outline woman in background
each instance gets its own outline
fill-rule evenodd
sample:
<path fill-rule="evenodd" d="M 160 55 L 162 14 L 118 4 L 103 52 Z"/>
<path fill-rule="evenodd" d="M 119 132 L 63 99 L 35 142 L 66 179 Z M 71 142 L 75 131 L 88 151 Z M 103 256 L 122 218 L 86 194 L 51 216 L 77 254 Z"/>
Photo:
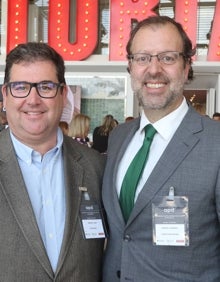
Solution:
<path fill-rule="evenodd" d="M 92 148 L 100 152 L 101 153 L 106 153 L 107 149 L 109 132 L 110 133 L 113 129 L 113 128 L 117 126 L 117 125 L 113 116 L 111 115 L 106 115 L 103 120 L 103 124 L 100 126 L 95 128 L 93 132 L 93 143 Z"/>
<path fill-rule="evenodd" d="M 81 144 L 86 145 L 89 147 L 91 147 L 90 141 L 88 137 L 88 135 L 90 128 L 90 117 L 86 115 L 82 114 L 78 114 L 76 115 L 75 115 L 71 122 L 69 126 L 69 136 L 71 137 Z"/>

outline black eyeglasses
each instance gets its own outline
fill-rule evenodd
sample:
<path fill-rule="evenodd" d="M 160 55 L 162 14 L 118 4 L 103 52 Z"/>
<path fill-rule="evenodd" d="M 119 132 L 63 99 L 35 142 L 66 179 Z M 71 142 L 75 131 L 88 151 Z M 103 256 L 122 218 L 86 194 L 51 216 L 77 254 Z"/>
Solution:
<path fill-rule="evenodd" d="M 37 83 L 32 83 L 24 81 L 17 81 L 15 82 L 10 82 L 6 84 L 9 88 L 12 96 L 16 98 L 24 98 L 28 96 L 29 95 L 32 88 L 35 87 L 39 96 L 43 98 L 48 98 L 46 99 L 54 98 L 57 94 L 59 87 L 63 87 L 64 85 L 64 83 L 57 83 L 50 81 L 44 81 Z"/>
<path fill-rule="evenodd" d="M 156 57 L 159 62 L 163 65 L 171 65 L 175 64 L 178 60 L 180 56 L 183 56 L 184 58 L 184 54 L 182 52 L 172 51 L 165 51 L 167 52 L 163 52 L 156 55 L 153 55 L 145 53 L 137 53 L 129 55 L 127 55 L 127 58 L 133 62 L 137 63 L 140 66 L 146 66 L 149 64 L 150 64 L 152 57 Z"/>

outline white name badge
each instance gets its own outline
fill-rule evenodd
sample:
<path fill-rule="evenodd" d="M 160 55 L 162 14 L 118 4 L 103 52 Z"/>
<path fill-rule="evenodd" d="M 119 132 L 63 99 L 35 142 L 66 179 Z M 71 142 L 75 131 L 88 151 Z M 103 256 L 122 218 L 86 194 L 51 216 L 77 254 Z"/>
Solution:
<path fill-rule="evenodd" d="M 188 209 L 188 198 L 183 196 L 181 197 L 174 196 L 173 192 L 168 195 L 170 196 L 160 197 L 156 197 L 152 204 L 152 211 L 153 233 L 153 244 L 163 246 L 189 246 L 189 221 L 188 214 L 189 216 Z"/>
<path fill-rule="evenodd" d="M 83 187 L 79 187 L 82 189 L 82 188 L 86 189 L 85 191 L 83 191 L 81 203 L 80 208 L 80 212 L 79 216 L 80 218 L 83 235 L 85 239 L 89 239 L 106 238 L 106 231 L 105 227 L 103 213 L 102 215 L 101 209 L 97 202 L 93 199 L 91 199 L 88 193 L 87 188 Z"/>
<path fill-rule="evenodd" d="M 105 234 L 103 226 L 102 221 L 101 219 L 86 219 L 82 220 L 83 230 L 84 228 L 84 234 L 86 239 L 99 238 L 105 238 Z"/>

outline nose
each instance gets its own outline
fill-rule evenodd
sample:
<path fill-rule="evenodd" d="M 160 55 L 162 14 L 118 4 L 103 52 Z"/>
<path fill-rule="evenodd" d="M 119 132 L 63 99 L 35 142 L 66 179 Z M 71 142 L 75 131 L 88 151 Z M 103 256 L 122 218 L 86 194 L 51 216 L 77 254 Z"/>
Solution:
<path fill-rule="evenodd" d="M 30 88 L 30 92 L 26 99 L 29 104 L 39 104 L 40 100 L 41 102 L 41 97 L 39 95 L 37 90 L 37 86 L 36 85 L 32 85 L 31 90 Z"/>
<path fill-rule="evenodd" d="M 160 72 L 161 72 L 162 67 L 161 64 L 158 59 L 157 56 L 152 56 L 150 61 L 147 67 L 147 72 L 151 72 L 149 73 L 154 74 Z"/>

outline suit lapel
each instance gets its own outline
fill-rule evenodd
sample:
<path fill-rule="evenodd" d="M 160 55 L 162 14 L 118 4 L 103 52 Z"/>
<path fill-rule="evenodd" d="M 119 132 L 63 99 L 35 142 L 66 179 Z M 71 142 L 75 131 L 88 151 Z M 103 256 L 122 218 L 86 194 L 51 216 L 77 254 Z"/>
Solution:
<path fill-rule="evenodd" d="M 38 228 L 32 208 L 19 167 L 12 145 L 9 135 L 9 132 L 3 132 L 1 138 L 0 145 L 2 149 L 1 153 L 0 168 L 0 186 L 11 209 L 16 221 L 28 244 L 42 266 L 51 277 L 53 277 L 53 272 L 50 265 Z"/>
<path fill-rule="evenodd" d="M 64 143 L 63 151 L 64 157 L 64 167 L 66 183 L 65 182 L 66 188 L 66 219 L 63 240 L 60 255 L 58 263 L 57 272 L 59 271 L 64 261 L 70 245 L 73 239 L 74 233 L 76 229 L 76 226 L 78 219 L 79 212 L 81 200 L 81 193 L 78 188 L 82 186 L 84 173 L 82 168 L 79 163 L 80 159 L 81 159 L 81 155 L 76 152 L 69 154 L 68 151 L 68 146 Z"/>
<path fill-rule="evenodd" d="M 128 145 L 130 141 L 133 137 L 136 131 L 139 127 L 140 122 L 140 118 L 133 121 L 134 125 L 132 128 L 129 126 L 124 130 L 123 136 L 127 136 L 126 137 L 121 145 L 120 143 L 120 150 L 115 151 L 116 157 L 113 156 L 114 161 L 113 178 L 114 182 L 113 180 L 114 186 L 115 184 L 118 171 L 118 166 Z M 124 221 L 119 202 L 116 187 L 115 185 L 113 189 L 109 189 L 108 193 L 112 193 L 108 196 L 114 200 L 110 203 L 114 205 L 115 206 L 111 207 L 111 208 L 115 215 L 114 215 L 119 220 L 115 220 L 115 224 L 119 223 L 117 227 L 121 229 L 124 225 Z M 108 153 L 111 159 L 111 152 Z M 112 165 L 112 162 L 110 162 L 110 165 Z"/>
<path fill-rule="evenodd" d="M 128 224 L 130 224 L 135 218 L 147 205 L 151 204 L 151 202 L 154 197 L 167 181 L 170 176 L 174 173 L 176 169 L 182 162 L 190 152 L 193 148 L 199 142 L 199 138 L 194 134 L 202 130 L 201 118 L 197 113 L 194 117 L 194 113 L 190 110 L 186 116 L 179 127 L 168 145 L 148 179 L 139 195 L 136 203 L 129 219 Z"/>

